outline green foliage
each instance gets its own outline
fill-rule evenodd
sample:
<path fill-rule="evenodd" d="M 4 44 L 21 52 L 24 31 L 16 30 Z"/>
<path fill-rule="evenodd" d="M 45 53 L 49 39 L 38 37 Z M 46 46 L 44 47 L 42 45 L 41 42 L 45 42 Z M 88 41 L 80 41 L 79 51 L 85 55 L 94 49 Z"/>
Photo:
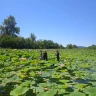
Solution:
<path fill-rule="evenodd" d="M 12 37 L 9 35 L 5 35 L 1 37 L 0 40 L 0 46 L 4 48 L 15 48 L 20 49 L 25 47 L 25 39 L 21 37 Z"/>
<path fill-rule="evenodd" d="M 76 45 L 69 44 L 68 43 L 66 47 L 67 49 L 78 48 Z"/>
<path fill-rule="evenodd" d="M 1 36 L 0 41 L 0 47 L 7 48 L 23 49 L 51 49 L 55 48 L 53 49 L 59 48 L 63 48 L 63 46 L 59 46 L 59 44 L 52 42 L 54 41 L 49 40 L 45 40 L 41 41 L 39 40 L 35 42 L 33 42 L 33 40 L 29 38 L 25 38 L 25 39 L 22 37 L 12 37 L 9 35 L 3 35 L 5 36 Z"/>
<path fill-rule="evenodd" d="M 86 94 L 92 94 L 90 95 L 95 96 L 96 94 L 96 87 L 87 87 L 89 88 L 85 88 L 84 91 Z"/>
<path fill-rule="evenodd" d="M 36 40 L 36 35 L 35 37 L 34 33 L 32 33 L 30 34 L 30 38 L 34 43 Z"/>
<path fill-rule="evenodd" d="M 63 46 L 58 44 L 59 43 L 54 43 L 53 41 L 49 40 L 37 40 L 36 42 L 36 37 L 34 33 L 32 33 L 31 32 L 30 37 L 26 38 L 20 37 L 18 37 L 20 30 L 20 28 L 15 25 L 17 24 L 15 18 L 15 17 L 10 15 L 6 20 L 5 18 L 1 26 L 0 27 L 0 47 L 5 48 L 9 48 L 24 49 L 53 49 L 60 48 L 64 48 Z"/>
<path fill-rule="evenodd" d="M 71 49 L 72 49 L 72 44 L 68 44 L 66 47 L 66 48 Z"/>
<path fill-rule="evenodd" d="M 18 33 L 19 35 L 20 29 L 20 28 L 15 25 L 17 24 L 15 19 L 13 15 L 12 17 L 11 15 L 6 19 L 4 19 L 3 25 L 0 26 L 0 34 L 3 35 L 9 35 L 13 37 L 17 37 Z"/>
<path fill-rule="evenodd" d="M 96 45 L 92 44 L 94 45 L 87 47 L 90 49 L 96 49 Z"/>
<path fill-rule="evenodd" d="M 12 92 L 11 90 L 10 96 L 21 96 L 29 90 L 29 88 L 27 87 L 21 86 L 16 87 Z"/>
<path fill-rule="evenodd" d="M 37 46 L 38 47 L 42 49 L 56 49 L 59 48 L 57 49 L 63 48 L 65 48 L 57 43 L 55 43 L 51 40 L 37 40 L 36 44 Z"/>
<path fill-rule="evenodd" d="M 95 96 L 96 94 L 96 71 L 95 73 L 96 67 L 95 69 L 96 64 L 96 60 L 95 55 L 96 57 L 96 51 L 91 49 L 73 49 L 71 50 L 67 49 L 63 50 L 59 50 L 59 51 L 61 54 L 60 62 L 56 61 L 56 57 L 54 57 L 55 51 L 57 50 L 51 50 L 49 49 L 47 50 L 49 59 L 48 61 L 41 60 L 39 59 L 40 55 L 39 54 L 40 50 L 29 50 L 25 49 L 21 50 L 7 49 L 1 49 L 0 52 L 0 96 L 45 96 L 90 96 Z"/>
<path fill-rule="evenodd" d="M 72 92 L 69 96 L 87 96 L 85 94 L 77 91 L 76 92 Z"/>

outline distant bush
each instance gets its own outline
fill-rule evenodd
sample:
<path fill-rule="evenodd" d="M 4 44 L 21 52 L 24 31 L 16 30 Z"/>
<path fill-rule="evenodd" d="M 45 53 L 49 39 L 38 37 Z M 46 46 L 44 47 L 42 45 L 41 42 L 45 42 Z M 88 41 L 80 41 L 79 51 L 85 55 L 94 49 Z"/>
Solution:
<path fill-rule="evenodd" d="M 79 48 L 75 45 L 69 44 L 65 47 L 68 49 Z"/>
<path fill-rule="evenodd" d="M 94 45 L 87 47 L 90 49 L 96 49 L 96 45 L 92 44 Z"/>

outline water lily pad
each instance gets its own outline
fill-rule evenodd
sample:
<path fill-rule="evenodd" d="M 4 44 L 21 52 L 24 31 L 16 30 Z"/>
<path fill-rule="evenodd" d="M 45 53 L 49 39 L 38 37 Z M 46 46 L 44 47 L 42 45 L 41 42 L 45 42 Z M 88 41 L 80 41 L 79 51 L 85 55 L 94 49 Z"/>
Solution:
<path fill-rule="evenodd" d="M 45 96 L 54 96 L 56 94 L 57 90 L 58 89 L 51 89 L 43 94 L 45 94 Z"/>
<path fill-rule="evenodd" d="M 87 96 L 83 93 L 79 92 L 76 91 L 69 94 L 71 95 L 68 96 Z"/>
<path fill-rule="evenodd" d="M 28 91 L 30 89 L 28 87 L 18 86 L 12 91 L 11 90 L 10 96 L 17 96 L 22 95 Z"/>
<path fill-rule="evenodd" d="M 96 95 L 96 87 L 89 87 L 85 89 L 84 88 L 84 92 L 87 94 L 94 95 Z"/>

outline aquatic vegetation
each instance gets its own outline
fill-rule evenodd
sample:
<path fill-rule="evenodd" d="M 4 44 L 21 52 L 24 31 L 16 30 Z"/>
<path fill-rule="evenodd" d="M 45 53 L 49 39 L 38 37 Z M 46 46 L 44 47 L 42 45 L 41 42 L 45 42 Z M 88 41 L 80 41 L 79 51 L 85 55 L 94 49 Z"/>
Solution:
<path fill-rule="evenodd" d="M 55 52 L 56 51 L 55 49 L 49 50 L 51 49 L 46 50 L 48 54 L 48 61 L 42 60 L 40 60 L 40 50 L 30 50 L 22 49 L 24 50 L 10 49 L 0 49 L 0 96 L 95 96 L 96 94 L 96 50 L 88 49 L 71 49 L 73 50 L 65 49 L 61 49 L 59 50 L 61 54 L 60 60 L 59 63 L 56 59 Z"/>

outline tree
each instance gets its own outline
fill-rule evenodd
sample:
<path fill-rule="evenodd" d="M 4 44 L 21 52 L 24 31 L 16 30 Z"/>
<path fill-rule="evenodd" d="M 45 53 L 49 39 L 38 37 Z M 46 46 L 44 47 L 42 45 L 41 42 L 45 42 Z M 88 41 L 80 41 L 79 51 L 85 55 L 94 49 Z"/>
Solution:
<path fill-rule="evenodd" d="M 73 48 L 79 48 L 75 45 L 72 45 Z"/>
<path fill-rule="evenodd" d="M 79 48 L 74 44 L 75 45 L 69 44 L 67 44 L 66 48 L 70 49 L 75 48 Z"/>
<path fill-rule="evenodd" d="M 15 19 L 13 15 L 12 17 L 11 15 L 6 19 L 4 19 L 4 21 L 0 27 L 0 34 L 3 35 L 9 35 L 13 37 L 17 37 L 18 36 L 20 31 L 20 27 L 17 27 L 16 24 L 17 24 Z"/>
<path fill-rule="evenodd" d="M 72 44 L 68 44 L 66 47 L 66 48 L 71 49 L 72 49 Z"/>
<path fill-rule="evenodd" d="M 36 35 L 35 37 L 34 33 L 32 33 L 30 34 L 30 38 L 34 43 L 36 40 Z"/>
<path fill-rule="evenodd" d="M 43 49 L 43 46 L 44 44 L 42 39 L 40 39 L 36 41 L 36 48 L 39 49 Z"/>
<path fill-rule="evenodd" d="M 96 49 L 96 45 L 92 44 L 94 45 L 88 46 L 89 49 Z"/>

